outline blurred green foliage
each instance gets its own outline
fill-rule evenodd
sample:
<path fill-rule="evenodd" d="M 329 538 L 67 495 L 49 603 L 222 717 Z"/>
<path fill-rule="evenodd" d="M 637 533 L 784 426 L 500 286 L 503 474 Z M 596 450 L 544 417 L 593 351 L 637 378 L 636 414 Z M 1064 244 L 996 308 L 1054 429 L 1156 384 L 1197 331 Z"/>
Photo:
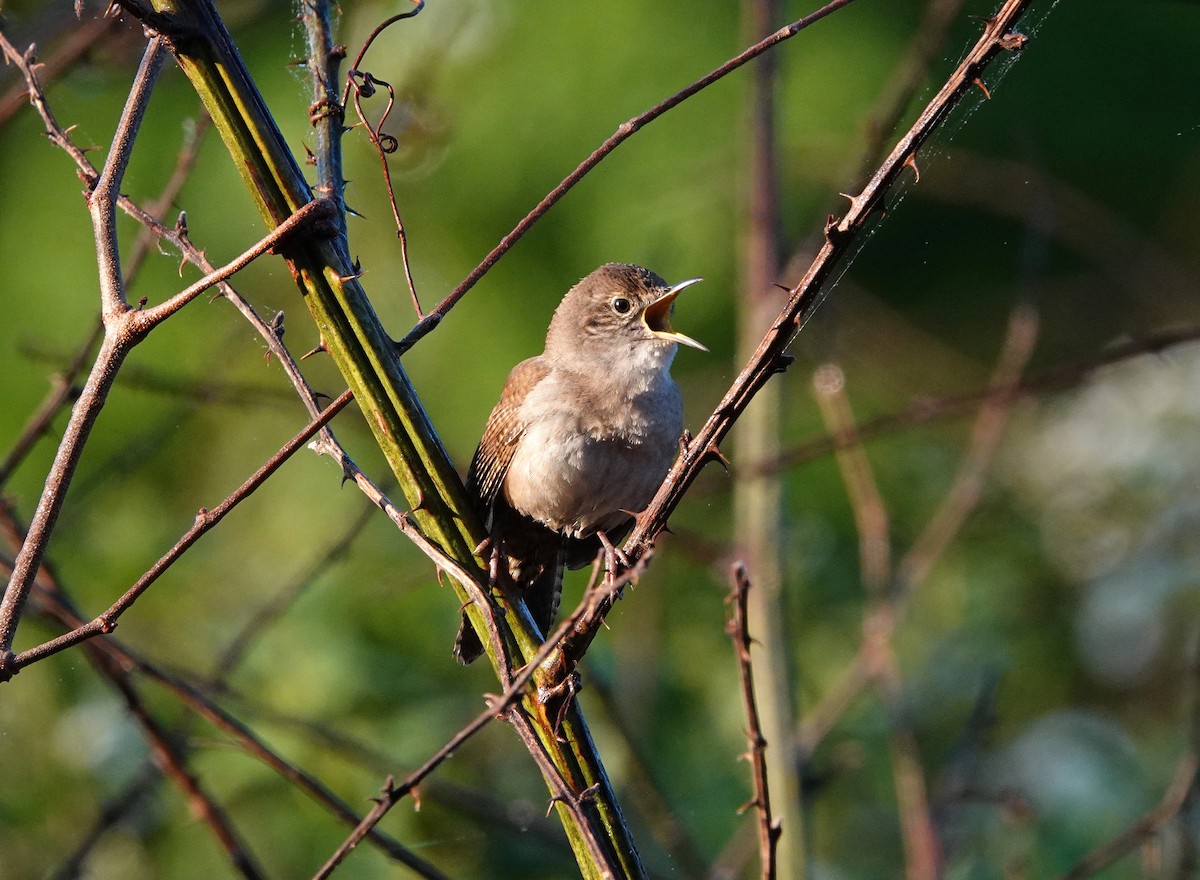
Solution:
<path fill-rule="evenodd" d="M 1195 746 L 1200 419 L 1195 345 L 1108 366 L 1077 387 L 1019 402 L 977 510 L 912 601 L 895 637 L 904 682 L 901 712 L 915 734 L 951 878 L 1054 877 L 1161 799 L 1179 756 Z M 1198 323 L 1200 120 L 1191 87 L 1200 8 L 1182 0 L 1033 4 L 1028 50 L 964 108 L 922 156 L 920 185 L 909 185 L 795 345 L 781 412 L 785 448 L 823 431 L 807 380 L 817 364 L 838 360 L 859 419 L 899 410 L 914 400 L 984 387 L 1015 303 L 1036 305 L 1042 330 L 1030 372 L 1098 359 L 1110 344 Z M 461 669 L 449 659 L 457 602 L 383 516 L 371 517 L 346 553 L 306 576 L 367 505 L 328 462 L 301 454 L 183 559 L 124 616 L 115 637 L 167 668 L 204 682 L 233 634 L 280 591 L 303 584 L 297 599 L 254 643 L 220 699 L 276 749 L 362 810 L 387 773 L 402 776 L 450 738 L 497 685 L 483 666 Z M 621 123 L 705 73 L 746 45 L 736 4 L 430 2 L 426 11 L 383 35 L 365 66 L 397 88 L 393 172 L 423 304 L 431 307 L 549 190 Z M 567 287 L 601 261 L 640 261 L 670 279 L 707 278 L 680 306 L 676 324 L 711 347 L 676 359 L 691 426 L 699 426 L 732 379 L 746 180 L 747 73 L 739 72 L 639 132 L 558 204 L 405 361 L 452 456 L 464 467 L 510 366 L 538 351 L 549 315 Z M 136 349 L 95 430 L 48 554 L 64 585 L 89 614 L 105 608 L 189 526 L 197 508 L 216 504 L 306 421 L 260 339 L 224 302 L 197 301 Z M 734 558 L 728 476 L 710 467 L 678 512 L 648 575 L 617 607 L 588 658 L 582 700 L 653 875 L 693 876 L 659 839 L 637 754 L 700 861 L 712 865 L 751 819 L 735 812 L 749 797 L 743 721 L 725 623 L 728 562 Z M 33 666 L 0 689 L 0 878 L 48 877 L 84 839 L 103 806 L 146 775 L 147 747 L 116 696 L 75 649 Z M 75 172 L 25 109 L 0 128 L 1 449 L 6 451 L 96 317 L 98 298 L 91 230 Z M 852 181 L 876 103 L 921 20 L 919 0 L 861 0 L 777 49 L 782 223 L 789 249 L 805 254 Z M 382 827 L 456 878 L 561 878 L 576 871 L 528 755 L 499 724 L 464 746 L 424 789 L 420 810 L 401 804 Z M 858 651 L 864 602 L 852 512 L 831 455 L 783 473 L 787 623 L 802 718 L 829 693 Z M 870 693 L 854 703 L 804 767 L 813 878 L 899 877 L 904 862 L 884 707 Z M 144 687 L 151 706 L 189 748 L 193 767 L 273 878 L 311 875 L 347 830 L 159 689 Z M 178 878 L 230 876 L 227 860 L 176 789 L 161 781 L 124 814 L 87 859 L 86 877 Z M 868 445 L 898 555 L 911 546 L 950 485 L 971 424 L 967 417 L 893 431 Z M 300 156 L 308 133 L 302 35 L 288 5 L 230 1 L 221 7 L 268 103 Z M 358 131 L 346 139 L 352 245 L 379 313 L 396 338 L 413 322 L 376 156 Z M 47 89 L 54 111 L 80 145 L 108 145 L 141 47 L 130 37 L 110 37 Z M 231 258 L 263 234 L 253 207 L 213 133 L 176 205 L 214 263 Z M 168 177 L 198 102 L 176 69 L 159 83 L 124 188 L 138 202 L 153 199 Z M 262 314 L 287 311 L 287 344 L 299 354 L 317 342 L 284 265 L 264 259 L 235 280 Z M 68 3 L 25 0 L 3 8 L 5 34 L 51 51 L 73 24 Z M 992 0 L 968 0 L 917 101 L 932 95 L 992 10 Z M 44 439 L 3 491 L 28 519 L 55 448 Z M 152 256 L 130 293 L 157 301 L 181 287 L 175 255 Z M 393 4 L 347 3 L 339 41 L 354 49 Z M 381 480 L 386 470 L 353 412 L 334 427 L 362 467 Z M 1157 840 L 1166 864 L 1196 851 L 1195 815 Z M 338 876 L 372 879 L 400 872 L 364 846 Z M 334 396 L 344 386 L 318 357 L 304 363 L 313 385 Z M 30 615 L 18 634 L 18 650 L 56 634 Z M 1142 877 L 1136 853 L 1102 877 Z"/>

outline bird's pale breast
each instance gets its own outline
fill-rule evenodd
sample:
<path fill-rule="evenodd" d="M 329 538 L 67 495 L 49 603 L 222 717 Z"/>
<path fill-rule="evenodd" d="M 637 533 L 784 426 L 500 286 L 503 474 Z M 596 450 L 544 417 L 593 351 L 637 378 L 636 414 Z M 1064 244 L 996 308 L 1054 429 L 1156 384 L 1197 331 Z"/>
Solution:
<path fill-rule="evenodd" d="M 615 401 L 609 406 L 598 406 L 585 395 L 566 393 L 571 378 L 555 370 L 533 389 L 521 408 L 527 427 L 515 450 L 503 488 L 509 505 L 554 529 L 575 536 L 614 529 L 628 519 L 628 512 L 644 509 L 671 465 L 682 428 L 682 410 L 679 390 L 664 369 L 659 380 L 637 397 Z"/>

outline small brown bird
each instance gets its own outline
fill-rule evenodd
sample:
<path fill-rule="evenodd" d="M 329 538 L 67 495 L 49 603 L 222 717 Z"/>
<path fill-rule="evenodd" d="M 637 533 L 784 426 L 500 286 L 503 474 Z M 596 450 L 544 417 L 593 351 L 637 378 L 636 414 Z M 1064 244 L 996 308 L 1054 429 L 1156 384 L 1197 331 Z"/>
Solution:
<path fill-rule="evenodd" d="M 490 530 L 494 550 L 505 560 L 497 573 L 515 585 L 543 634 L 547 634 L 558 610 L 564 564 L 580 568 L 597 555 L 600 531 L 615 543 L 632 523 L 631 513 L 644 510 L 675 458 L 682 429 L 682 399 L 668 370 L 680 343 L 706 350 L 702 344 L 671 329 L 669 318 L 677 294 L 701 279 L 692 279 L 670 286 L 652 271 L 633 265 L 612 263 L 599 267 L 568 291 L 551 320 L 543 354 L 521 362 L 511 371 L 470 465 L 467 487 Z M 482 645 L 465 616 L 453 651 L 461 663 L 470 663 L 482 652 Z"/>

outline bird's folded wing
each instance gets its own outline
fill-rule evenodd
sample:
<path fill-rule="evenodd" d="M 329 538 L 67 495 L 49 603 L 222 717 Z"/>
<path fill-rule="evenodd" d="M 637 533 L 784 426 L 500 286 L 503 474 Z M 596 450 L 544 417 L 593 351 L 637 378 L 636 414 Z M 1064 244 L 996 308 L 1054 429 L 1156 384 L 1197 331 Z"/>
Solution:
<path fill-rule="evenodd" d="M 467 489 L 477 504 L 480 515 L 486 519 L 498 495 L 524 429 L 519 417 L 520 409 L 530 390 L 550 371 L 542 358 L 534 357 L 519 363 L 510 373 L 502 396 L 490 415 L 480 442 L 475 452 L 468 472 Z"/>

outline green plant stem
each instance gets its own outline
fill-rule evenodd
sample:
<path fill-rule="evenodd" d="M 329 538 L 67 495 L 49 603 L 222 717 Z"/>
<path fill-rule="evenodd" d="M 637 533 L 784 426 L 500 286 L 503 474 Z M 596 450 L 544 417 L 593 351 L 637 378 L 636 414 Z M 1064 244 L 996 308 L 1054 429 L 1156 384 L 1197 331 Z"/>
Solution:
<path fill-rule="evenodd" d="M 419 529 L 481 584 L 487 584 L 484 561 L 474 553 L 487 535 L 468 501 L 461 482 L 433 428 L 356 274 L 339 221 L 324 233 L 289 240 L 283 254 L 321 335 L 323 346 L 345 378 L 410 506 Z M 122 6 L 167 39 L 169 47 L 210 114 L 268 227 L 276 226 L 313 198 L 309 187 L 210 0 L 121 0 Z M 536 757 L 553 793 L 566 788 L 579 798 L 575 810 L 557 800 L 558 811 L 585 878 L 646 876 L 581 712 L 572 698 L 561 719 L 550 717 L 537 692 L 557 684 L 548 672 L 535 675 L 515 723 L 528 725 L 540 750 Z M 536 653 L 542 639 L 523 605 L 492 589 L 490 615 L 473 603 L 466 608 L 501 679 Z M 321 149 L 337 151 L 337 133 L 330 125 Z M 501 657 L 486 630 L 489 623 L 498 630 Z M 472 594 L 461 584 L 454 582 L 461 601 L 469 602 Z M 340 169 L 340 161 L 325 159 L 327 169 Z"/>

